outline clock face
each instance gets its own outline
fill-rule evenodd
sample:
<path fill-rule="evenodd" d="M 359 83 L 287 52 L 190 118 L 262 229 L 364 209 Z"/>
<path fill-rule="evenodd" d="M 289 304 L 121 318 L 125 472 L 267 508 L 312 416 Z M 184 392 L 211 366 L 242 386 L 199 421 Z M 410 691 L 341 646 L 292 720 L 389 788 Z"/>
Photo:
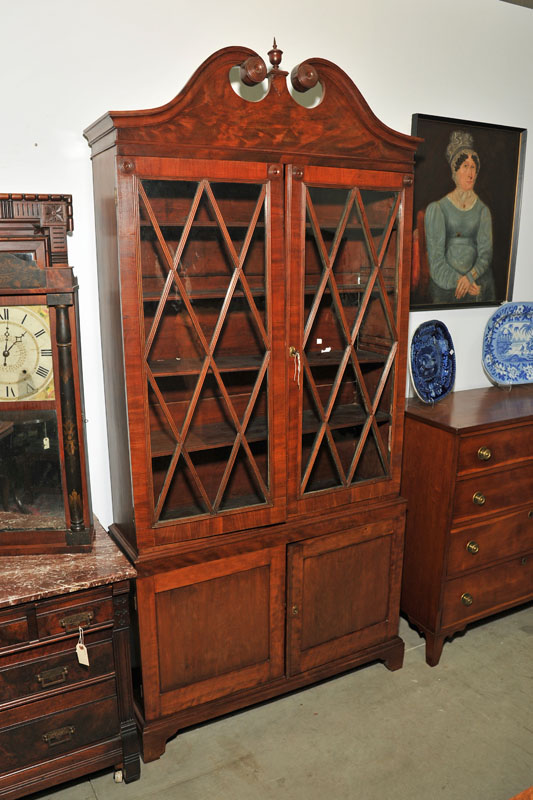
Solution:
<path fill-rule="evenodd" d="M 8 307 L 0 307 L 0 402 L 8 402 L 46 400 L 54 398 L 53 367 L 49 315 L 48 308 L 42 305 L 26 306 L 13 305 Z"/>

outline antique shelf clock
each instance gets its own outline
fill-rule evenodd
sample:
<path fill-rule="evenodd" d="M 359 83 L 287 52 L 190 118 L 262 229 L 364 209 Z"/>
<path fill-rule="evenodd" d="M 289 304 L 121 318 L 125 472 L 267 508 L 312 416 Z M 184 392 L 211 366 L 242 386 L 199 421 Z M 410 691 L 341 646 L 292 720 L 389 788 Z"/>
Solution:
<path fill-rule="evenodd" d="M 0 194 L 0 554 L 79 552 L 91 549 L 94 531 L 90 503 L 84 439 L 81 378 L 77 312 L 77 284 L 68 260 L 66 235 L 73 230 L 71 195 Z"/>

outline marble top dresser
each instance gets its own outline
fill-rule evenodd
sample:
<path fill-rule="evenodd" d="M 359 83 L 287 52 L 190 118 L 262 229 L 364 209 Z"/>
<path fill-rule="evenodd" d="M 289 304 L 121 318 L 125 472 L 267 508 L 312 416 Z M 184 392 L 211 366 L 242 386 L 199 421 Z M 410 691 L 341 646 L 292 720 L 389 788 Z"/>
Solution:
<path fill-rule="evenodd" d="M 140 776 L 139 747 L 133 711 L 130 650 L 129 609 L 130 582 L 137 574 L 100 524 L 96 524 L 94 547 L 90 553 L 46 555 L 6 556 L 0 559 L 0 798 L 12 800 L 106 767 L 114 767 L 116 780 L 132 781 Z M 84 645 L 87 665 L 79 651 L 80 642 Z"/>

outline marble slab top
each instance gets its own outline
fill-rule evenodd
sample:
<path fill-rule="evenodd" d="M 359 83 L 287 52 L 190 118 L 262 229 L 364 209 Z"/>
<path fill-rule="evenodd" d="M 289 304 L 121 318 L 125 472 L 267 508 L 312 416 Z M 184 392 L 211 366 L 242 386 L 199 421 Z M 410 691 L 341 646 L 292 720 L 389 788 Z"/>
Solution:
<path fill-rule="evenodd" d="M 57 595 L 66 594 L 98 586 L 135 578 L 137 573 L 134 568 L 112 540 L 99 522 L 95 519 L 95 538 L 92 550 L 88 553 L 0 556 L 0 608 L 26 603 Z"/>

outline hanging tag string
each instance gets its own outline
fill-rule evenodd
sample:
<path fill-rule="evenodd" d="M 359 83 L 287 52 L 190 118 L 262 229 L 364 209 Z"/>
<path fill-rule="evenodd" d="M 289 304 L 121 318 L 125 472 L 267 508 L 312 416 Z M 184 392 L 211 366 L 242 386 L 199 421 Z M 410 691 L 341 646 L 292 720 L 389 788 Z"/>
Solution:
<path fill-rule="evenodd" d="M 79 638 L 76 647 L 76 653 L 79 663 L 85 666 L 89 666 L 89 658 L 88 653 L 86 647 L 84 643 L 84 635 L 83 628 L 79 625 Z"/>

